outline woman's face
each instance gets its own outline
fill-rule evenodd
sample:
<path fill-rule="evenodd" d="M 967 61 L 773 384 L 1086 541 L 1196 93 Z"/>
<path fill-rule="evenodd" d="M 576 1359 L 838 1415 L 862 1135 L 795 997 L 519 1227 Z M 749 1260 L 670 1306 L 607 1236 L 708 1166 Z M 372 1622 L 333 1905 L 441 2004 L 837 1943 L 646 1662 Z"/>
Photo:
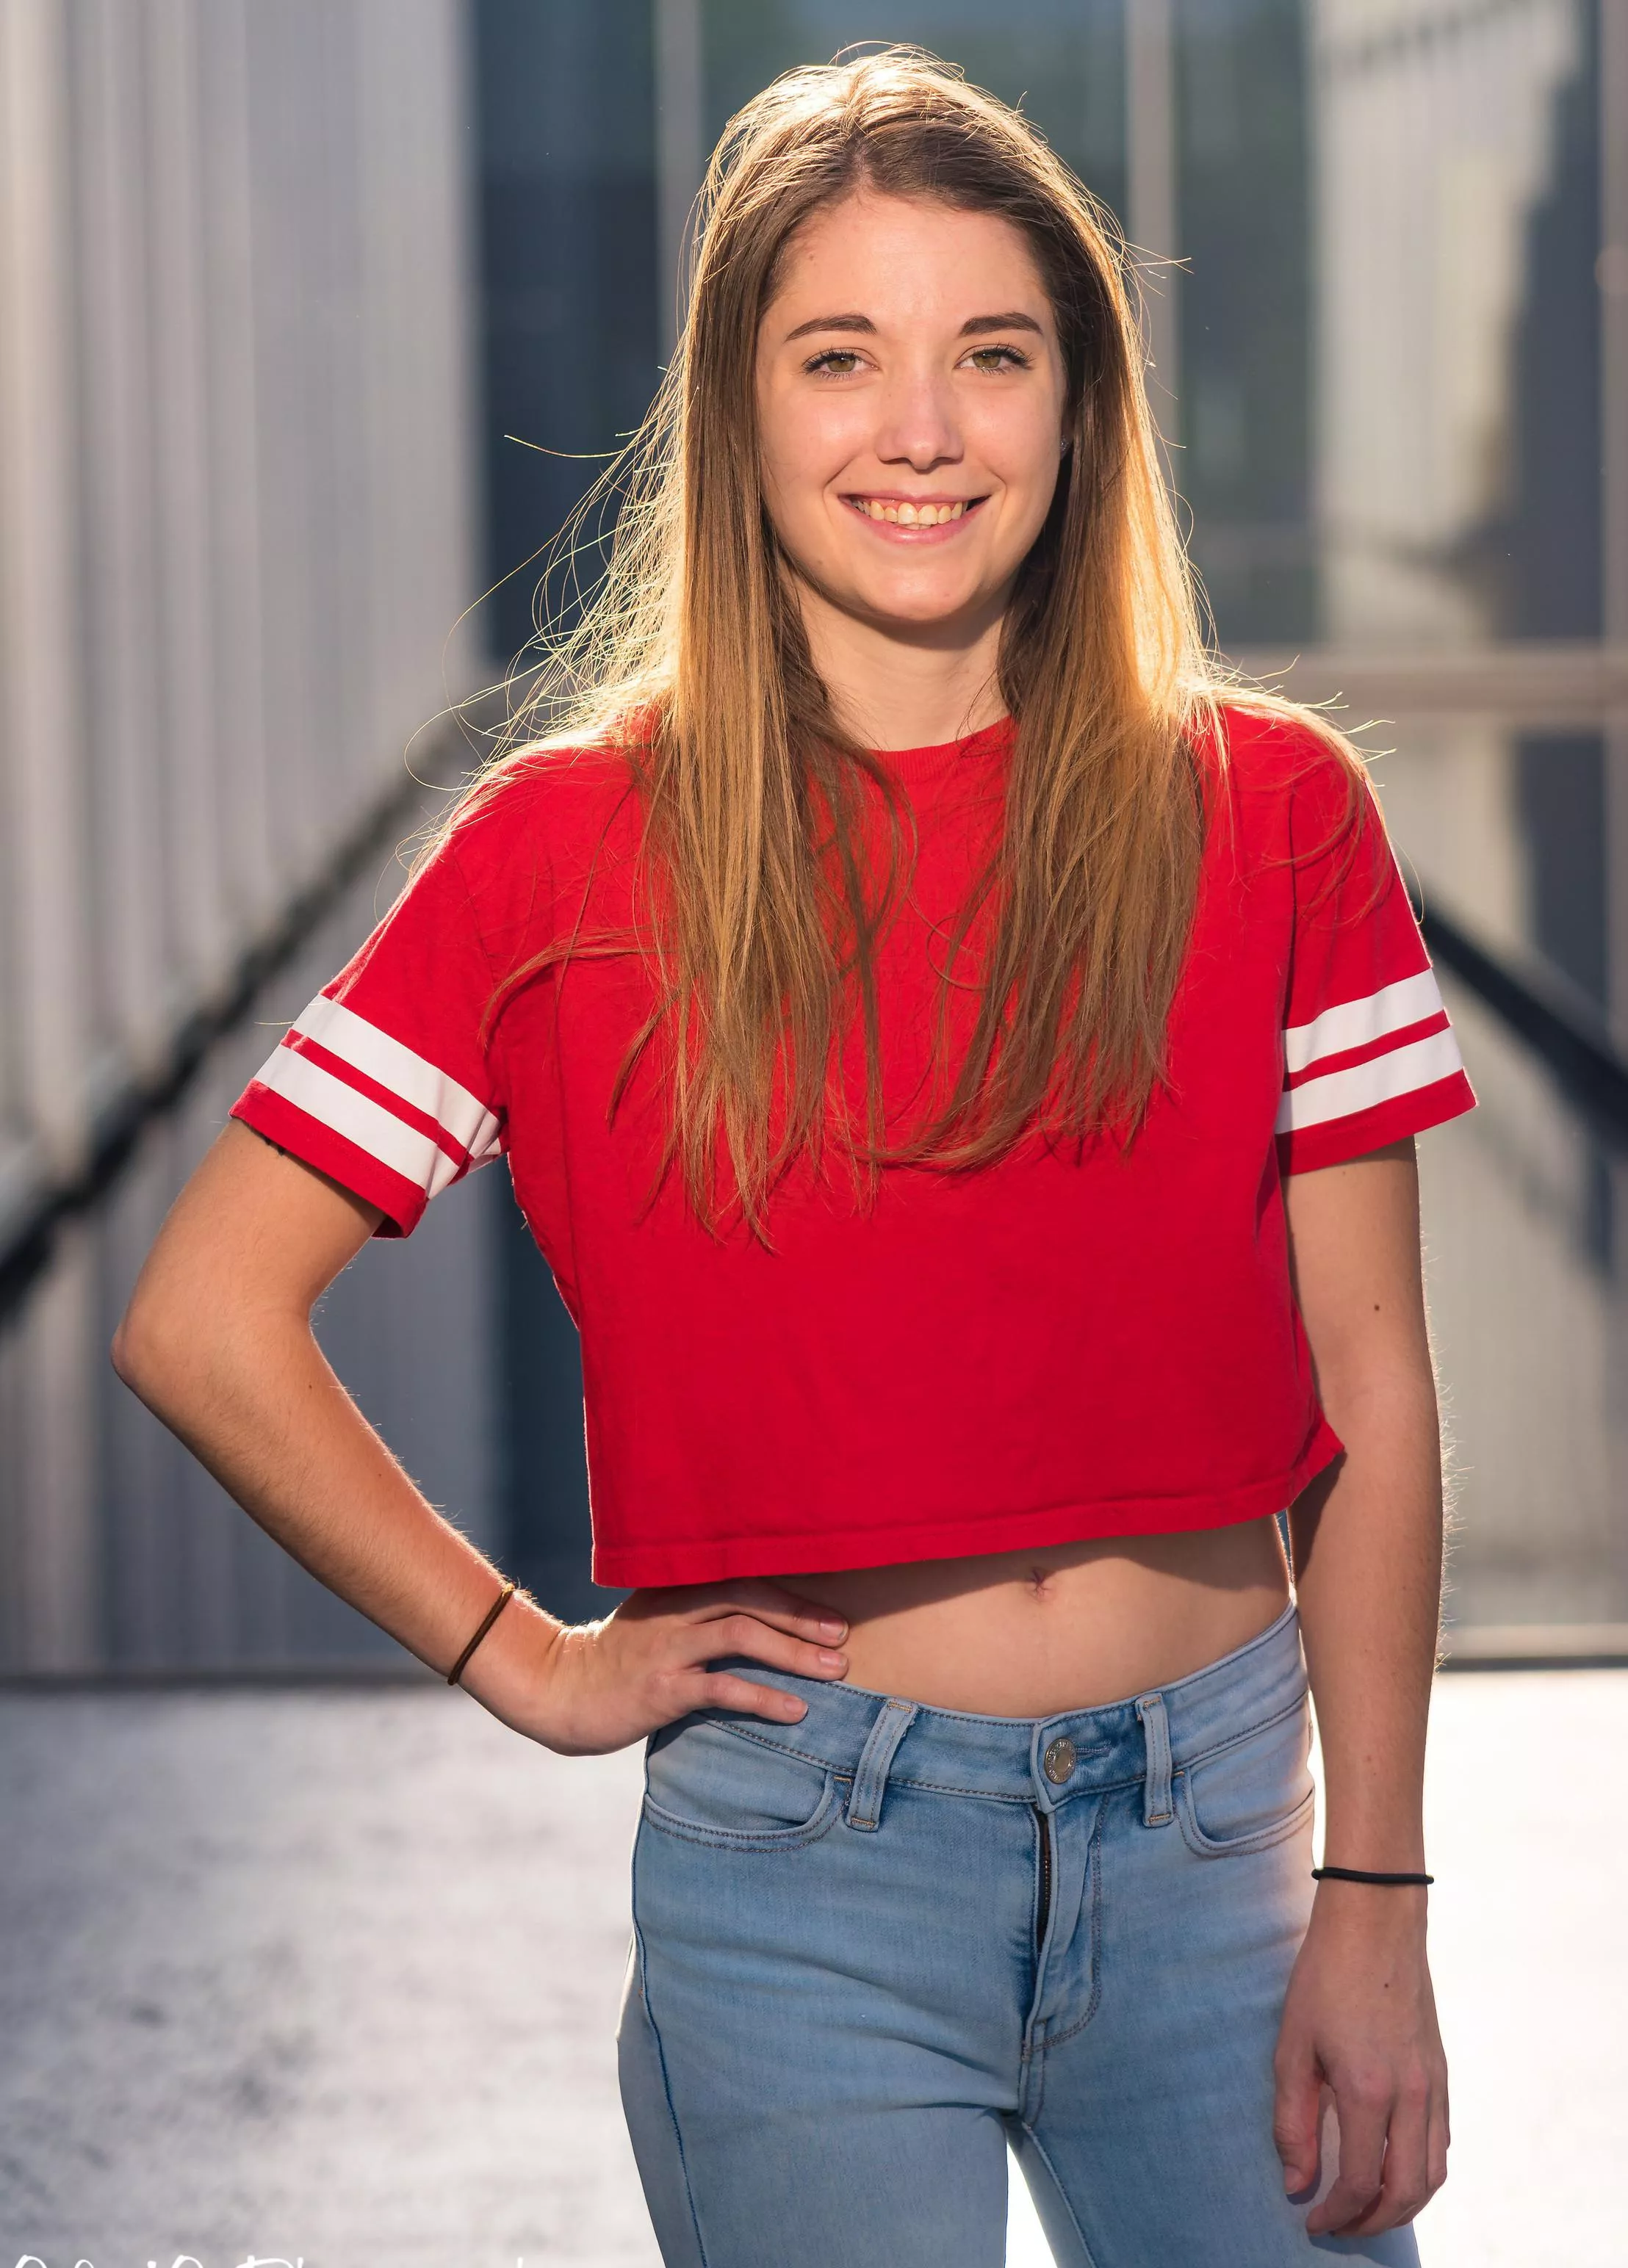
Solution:
<path fill-rule="evenodd" d="M 842 613 L 916 640 L 927 633 L 975 635 L 1004 609 L 1018 570 L 1042 528 L 1059 477 L 1066 387 L 1053 313 L 1027 239 L 999 217 L 860 190 L 815 215 L 789 244 L 779 288 L 759 328 L 756 379 L 765 503 L 785 554 L 801 580 Z"/>

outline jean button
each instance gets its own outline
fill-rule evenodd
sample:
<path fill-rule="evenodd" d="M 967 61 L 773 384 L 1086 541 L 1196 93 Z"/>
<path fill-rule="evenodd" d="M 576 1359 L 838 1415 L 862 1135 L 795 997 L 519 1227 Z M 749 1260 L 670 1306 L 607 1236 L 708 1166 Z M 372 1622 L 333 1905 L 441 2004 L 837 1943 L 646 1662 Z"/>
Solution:
<path fill-rule="evenodd" d="M 1050 1742 L 1043 1752 L 1042 1765 L 1046 1778 L 1054 1785 L 1060 1786 L 1068 1780 L 1076 1766 L 1077 1754 L 1073 1742 L 1066 1736 L 1060 1736 Z"/>

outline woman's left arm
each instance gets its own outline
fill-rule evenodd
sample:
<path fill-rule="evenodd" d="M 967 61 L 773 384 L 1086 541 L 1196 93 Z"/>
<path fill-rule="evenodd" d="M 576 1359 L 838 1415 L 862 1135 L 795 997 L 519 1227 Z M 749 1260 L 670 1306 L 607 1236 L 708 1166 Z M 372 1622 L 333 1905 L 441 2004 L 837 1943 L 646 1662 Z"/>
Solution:
<path fill-rule="evenodd" d="M 1286 1177 L 1285 1190 L 1295 1290 L 1313 1355 L 1322 1403 L 1345 1452 L 1294 1504 L 1289 1521 L 1300 1620 L 1322 1752 L 1325 1864 L 1373 1871 L 1423 1872 L 1423 1778 L 1426 1719 L 1438 1640 L 1442 1552 L 1442 1506 L 1438 1417 L 1421 1284 L 1417 1168 L 1411 1138 L 1347 1164 Z M 1333 2090 L 1340 2131 L 1339 2177 L 1307 2220 L 1311 2234 L 1369 2235 L 1410 2220 L 1445 2180 L 1448 2130 L 1447 2074 L 1425 1953 L 1425 1889 L 1322 1881 L 1290 1985 L 1276 2056 L 1276 2139 L 1292 2195 L 1316 2183 L 1321 2088 Z"/>

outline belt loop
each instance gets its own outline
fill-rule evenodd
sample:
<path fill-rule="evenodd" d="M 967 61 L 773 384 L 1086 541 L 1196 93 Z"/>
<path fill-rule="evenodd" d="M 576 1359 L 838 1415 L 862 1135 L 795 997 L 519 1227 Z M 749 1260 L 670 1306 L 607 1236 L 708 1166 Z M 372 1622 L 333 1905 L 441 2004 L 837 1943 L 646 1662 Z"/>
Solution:
<path fill-rule="evenodd" d="M 1168 1719 L 1162 1694 L 1155 1692 L 1138 1697 L 1135 1706 L 1145 1732 L 1146 1752 L 1144 1822 L 1149 1828 L 1170 1823 L 1174 1816 L 1172 1803 L 1172 1764 Z"/>
<path fill-rule="evenodd" d="M 918 1710 L 916 1704 L 888 1697 L 877 1714 L 860 1756 L 846 1814 L 848 1826 L 861 1830 L 873 1830 L 879 1826 L 884 1790 L 895 1753 Z"/>

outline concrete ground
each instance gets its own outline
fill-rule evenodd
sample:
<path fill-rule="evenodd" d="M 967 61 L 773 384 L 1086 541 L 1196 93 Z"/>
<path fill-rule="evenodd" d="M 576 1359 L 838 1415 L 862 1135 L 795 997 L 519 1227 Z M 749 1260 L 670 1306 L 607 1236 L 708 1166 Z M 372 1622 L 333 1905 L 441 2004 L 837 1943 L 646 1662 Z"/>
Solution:
<path fill-rule="evenodd" d="M 637 1756 L 569 1763 L 519 1742 L 460 1696 L 424 1690 L 4 1693 L 0 1714 L 0 2268 L 29 2255 L 51 2268 L 289 2262 L 291 2268 L 655 2268 L 656 2256 L 617 2110 L 611 2039 L 628 1934 L 624 1869 L 637 1797 Z M 1612 1790 L 1628 1741 L 1628 1672 L 1455 1674 L 1439 1687 L 1430 1796 L 1434 1959 L 1455 2080 L 1454 2179 L 1419 2224 L 1425 2268 L 1623 2268 L 1628 2248 L 1611 2174 L 1628 2119 L 1628 1826 Z M 1020 2192 L 1014 2198 L 1009 2262 L 1040 2268 L 1046 2252 Z"/>

